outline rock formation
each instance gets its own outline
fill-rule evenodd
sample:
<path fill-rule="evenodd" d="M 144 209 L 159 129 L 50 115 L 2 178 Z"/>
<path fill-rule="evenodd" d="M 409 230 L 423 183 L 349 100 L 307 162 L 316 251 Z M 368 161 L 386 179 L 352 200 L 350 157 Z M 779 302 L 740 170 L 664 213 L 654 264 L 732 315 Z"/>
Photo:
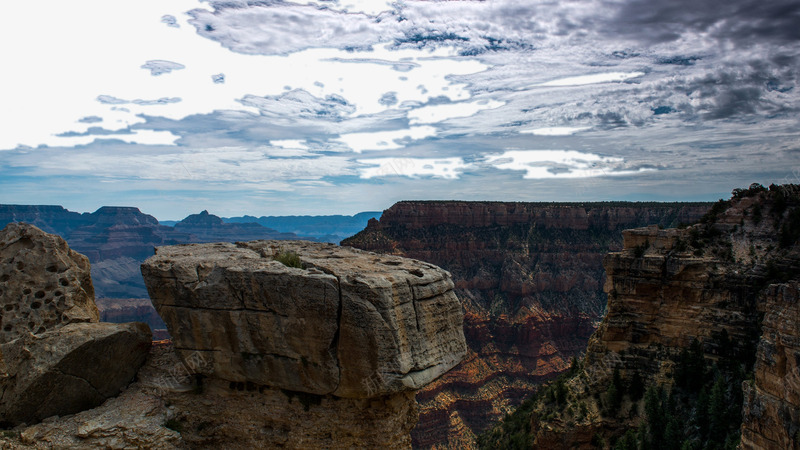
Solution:
<path fill-rule="evenodd" d="M 229 223 L 257 223 L 265 227 L 272 228 L 284 232 L 289 232 L 305 238 L 312 238 L 320 242 L 338 243 L 342 240 L 363 230 L 369 219 L 381 217 L 381 212 L 361 212 L 352 216 L 336 215 L 314 216 L 267 216 L 255 217 L 250 215 L 225 218 L 224 220 Z"/>
<path fill-rule="evenodd" d="M 0 446 L 7 445 L 11 448 L 76 448 L 87 449 L 132 448 L 182 449 L 191 448 L 217 448 L 249 450 L 255 448 L 410 448 L 410 431 L 417 419 L 417 411 L 412 392 L 362 399 L 319 396 L 247 383 L 232 383 L 214 378 L 205 378 L 200 385 L 190 371 L 207 363 L 200 355 L 188 366 L 179 359 L 171 346 L 155 346 L 137 377 L 137 381 L 117 397 L 110 399 L 100 407 L 28 427 L 0 434 Z"/>
<path fill-rule="evenodd" d="M 200 213 L 191 215 L 175 224 L 174 230 L 192 235 L 189 242 L 196 243 L 219 242 L 246 241 L 262 239 L 278 239 L 282 240 L 297 239 L 297 235 L 293 233 L 281 233 L 273 229 L 265 227 L 257 223 L 225 223 L 220 217 L 210 214 L 205 210 Z"/>
<path fill-rule="evenodd" d="M 27 222 L 64 238 L 74 250 L 87 256 L 92 265 L 92 274 L 97 296 L 101 298 L 147 298 L 147 293 L 138 266 L 152 254 L 156 246 L 186 243 L 262 239 L 292 239 L 298 237 L 291 233 L 283 233 L 255 224 L 224 224 L 219 217 L 205 213 L 189 216 L 176 227 L 163 226 L 152 216 L 141 212 L 138 208 L 105 206 L 92 213 L 75 213 L 58 206 L 0 205 L 0 226 L 13 222 Z"/>
<path fill-rule="evenodd" d="M 368 250 L 416 258 L 441 266 L 452 273 L 457 293 L 465 308 L 465 334 L 470 350 L 464 362 L 419 393 L 420 423 L 413 433 L 415 447 L 446 446 L 455 448 L 473 447 L 475 436 L 537 389 L 538 385 L 568 368 L 570 358 L 583 350 L 605 308 L 603 257 L 608 251 L 622 249 L 621 231 L 626 228 L 656 224 L 667 226 L 695 222 L 711 207 L 706 203 L 529 203 L 416 201 L 398 203 L 386 210 L 380 220 L 371 220 L 364 231 L 341 244 Z"/>
<path fill-rule="evenodd" d="M 2 341 L 7 342 L 31 333 L 39 334 L 58 325 L 75 322 L 96 322 L 100 317 L 94 301 L 94 293 L 88 258 L 70 249 L 65 241 L 56 235 L 48 234 L 35 227 L 18 223 L 11 223 L 0 234 L 0 301 L 2 309 Z"/>
<path fill-rule="evenodd" d="M 150 330 L 145 324 L 118 324 L 98 323 L 98 311 L 95 305 L 89 265 L 86 257 L 70 249 L 64 240 L 28 224 L 12 223 L 0 232 L 0 328 L 0 422 L 14 425 L 39 421 L 49 416 L 68 414 L 96 406 L 116 394 L 129 383 L 143 362 L 150 345 Z"/>
<path fill-rule="evenodd" d="M 232 382 L 247 382 L 311 394 L 353 398 L 366 398 L 420 389 L 460 362 L 466 351 L 462 328 L 462 312 L 448 273 L 429 264 L 397 257 L 377 255 L 327 244 L 303 242 L 254 241 L 236 244 L 198 244 L 160 248 L 141 268 L 155 306 L 167 324 L 179 355 L 186 362 L 199 351 L 210 363 L 197 372 Z M 278 260 L 287 255 L 295 255 L 297 267 L 289 267 Z"/>
<path fill-rule="evenodd" d="M 789 283 L 771 285 L 765 294 L 763 327 L 756 357 L 754 381 L 744 383 L 744 412 L 741 443 L 743 449 L 764 449 L 769 448 L 782 449 L 797 448 L 800 442 L 800 282 L 793 280 Z"/>
<path fill-rule="evenodd" d="M 742 448 L 795 448 L 798 444 L 800 386 L 795 358 L 798 346 L 797 279 L 800 269 L 800 186 L 752 186 L 746 190 L 735 190 L 732 200 L 718 202 L 698 224 L 685 229 L 660 230 L 652 227 L 624 231 L 624 250 L 608 254 L 603 261 L 607 273 L 608 313 L 589 342 L 585 356 L 566 375 L 542 389 L 511 416 L 480 438 L 484 448 L 500 448 L 513 442 L 534 448 L 734 448 L 740 439 Z"/>
<path fill-rule="evenodd" d="M 309 242 L 256 241 L 236 244 L 221 243 L 163 247 L 141 266 L 149 288 L 173 335 L 176 344 L 154 344 L 133 385 L 100 406 L 79 412 L 72 406 L 90 407 L 98 405 L 98 394 L 117 394 L 118 388 L 108 384 L 140 363 L 137 349 L 119 350 L 129 342 L 144 342 L 149 350 L 149 330 L 142 324 L 68 323 L 35 335 L 27 334 L 2 345 L 2 367 L 7 373 L 0 383 L 4 408 L 19 417 L 19 409 L 29 409 L 32 422 L 59 413 L 32 426 L 21 425 L 0 435 L 0 448 L 231 448 L 411 448 L 410 432 L 419 417 L 414 393 L 459 362 L 466 351 L 462 328 L 462 311 L 448 273 L 427 263 Z M 40 349 L 47 349 L 48 359 L 39 358 Z M 96 352 L 106 352 L 107 358 L 98 360 Z M 11 259 L 5 267 L 17 267 Z"/>

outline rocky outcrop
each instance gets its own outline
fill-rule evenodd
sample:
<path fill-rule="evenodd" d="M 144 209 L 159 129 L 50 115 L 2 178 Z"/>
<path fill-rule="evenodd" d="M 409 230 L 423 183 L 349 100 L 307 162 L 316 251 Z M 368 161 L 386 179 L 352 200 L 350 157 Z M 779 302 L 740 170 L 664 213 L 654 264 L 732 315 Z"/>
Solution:
<path fill-rule="evenodd" d="M 698 224 L 685 229 L 642 228 L 624 231 L 624 250 L 608 254 L 603 261 L 607 274 L 608 313 L 587 346 L 586 355 L 563 377 L 549 385 L 506 420 L 481 437 L 483 447 L 499 448 L 513 440 L 536 448 L 730 448 L 740 442 L 742 448 L 795 449 L 800 422 L 797 412 L 800 384 L 796 363 L 798 343 L 798 274 L 800 270 L 800 186 L 752 186 L 748 189 L 736 189 L 731 200 L 717 202 Z"/>
<path fill-rule="evenodd" d="M 157 219 L 133 207 L 105 206 L 92 213 L 75 213 L 58 206 L 0 205 L 0 226 L 14 222 L 27 222 L 64 238 L 74 250 L 87 256 L 92 265 L 92 274 L 97 296 L 101 298 L 147 298 L 147 292 L 138 266 L 152 254 L 156 246 L 171 245 L 186 243 L 247 240 L 256 239 L 297 239 L 296 234 L 283 233 L 255 224 L 225 224 L 221 219 L 206 212 L 190 216 L 175 227 L 160 225 Z"/>
<path fill-rule="evenodd" d="M 2 392 L 0 403 L 0 414 L 4 422 L 13 424 L 38 422 L 50 416 L 69 414 L 91 408 L 116 395 L 131 381 L 144 360 L 150 345 L 150 329 L 143 323 L 116 324 L 106 323 L 74 323 L 36 335 L 30 334 L 0 345 L 2 356 L 0 363 L 0 388 Z"/>
<path fill-rule="evenodd" d="M 763 329 L 757 352 L 754 381 L 743 383 L 744 399 L 741 448 L 746 449 L 792 449 L 800 446 L 800 327 L 800 282 L 794 281 L 787 284 L 771 285 L 765 294 Z"/>
<path fill-rule="evenodd" d="M 246 382 L 313 394 L 353 398 L 366 398 L 420 389 L 460 362 L 466 351 L 462 328 L 462 312 L 448 273 L 429 264 L 397 257 L 377 255 L 327 244 L 303 242 L 254 241 L 236 244 L 201 244 L 160 248 L 141 268 L 155 306 L 167 324 L 179 355 L 186 361 L 199 352 L 211 362 L 198 372 L 233 382 Z M 289 255 L 296 257 L 295 267 L 289 267 L 278 260 Z"/>
<path fill-rule="evenodd" d="M 0 335 L 4 343 L 31 333 L 39 334 L 60 325 L 77 322 L 96 322 L 100 316 L 94 301 L 94 291 L 90 274 L 90 265 L 86 257 L 70 249 L 65 241 L 58 236 L 46 233 L 36 227 L 19 223 L 11 223 L 0 232 L 0 302 L 2 325 Z"/>
<path fill-rule="evenodd" d="M 120 395 L 107 401 L 100 407 L 0 435 L 0 446 L 6 445 L 12 448 L 76 448 L 87 449 L 132 448 L 182 449 L 189 448 L 222 448 L 236 450 L 259 448 L 410 448 L 410 431 L 417 419 L 417 409 L 412 392 L 362 399 L 317 396 L 247 383 L 231 383 L 212 378 L 203 379 L 201 385 L 169 345 L 154 347 L 134 383 Z M 191 367 L 201 366 L 207 363 L 199 354 Z"/>
<path fill-rule="evenodd" d="M 460 361 L 465 351 L 461 307 L 448 272 L 423 262 L 306 242 L 255 241 L 236 244 L 202 244 L 160 248 L 141 268 L 177 343 L 154 343 L 151 348 L 148 328 L 143 324 L 70 323 L 39 334 L 29 334 L 1 345 L 0 404 L 5 425 L 19 425 L 0 434 L 2 448 L 232 448 L 411 448 L 410 431 L 419 417 L 414 393 Z M 134 383 L 119 395 L 97 404 L 118 392 L 118 383 L 139 368 L 140 347 L 151 350 Z M 19 420 L 38 421 L 42 422 L 28 427 Z"/>
<path fill-rule="evenodd" d="M 421 409 L 420 424 L 413 432 L 415 445 L 420 447 L 441 446 L 460 448 L 474 446 L 474 437 L 536 390 L 540 384 L 568 368 L 570 358 L 582 351 L 600 319 L 605 306 L 603 258 L 608 251 L 622 249 L 622 229 L 653 224 L 667 226 L 695 222 L 711 207 L 706 203 L 512 203 L 490 202 L 398 202 L 385 211 L 380 221 L 371 220 L 366 229 L 341 244 L 368 250 L 416 258 L 441 266 L 452 273 L 457 293 L 465 308 L 465 334 L 470 350 L 463 363 L 418 394 Z"/>
<path fill-rule="evenodd" d="M 133 377 L 143 362 L 150 345 L 150 329 L 144 324 L 116 324 L 98 323 L 98 311 L 94 302 L 89 263 L 86 257 L 71 250 L 63 239 L 27 224 L 13 223 L 0 232 L 0 302 L 2 306 L 0 344 L 0 422 L 13 425 L 36 422 L 50 416 L 68 414 L 92 407 L 117 394 Z"/>

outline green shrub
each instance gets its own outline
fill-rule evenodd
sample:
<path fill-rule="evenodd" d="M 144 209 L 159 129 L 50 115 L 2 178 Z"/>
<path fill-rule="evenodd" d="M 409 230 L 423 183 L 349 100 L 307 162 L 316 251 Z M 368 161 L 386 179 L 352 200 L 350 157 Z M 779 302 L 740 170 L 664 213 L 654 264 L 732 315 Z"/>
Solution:
<path fill-rule="evenodd" d="M 296 252 L 290 251 L 284 251 L 275 256 L 274 259 L 288 267 L 303 269 L 305 268 L 299 256 Z"/>

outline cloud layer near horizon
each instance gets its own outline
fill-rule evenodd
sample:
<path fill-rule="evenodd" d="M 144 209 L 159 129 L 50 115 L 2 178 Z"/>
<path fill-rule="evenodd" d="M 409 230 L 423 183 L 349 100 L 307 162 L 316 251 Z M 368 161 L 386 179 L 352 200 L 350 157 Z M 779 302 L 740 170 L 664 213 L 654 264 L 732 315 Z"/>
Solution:
<path fill-rule="evenodd" d="M 799 160 L 800 5 L 792 1 L 667 2 L 584 0 L 573 2 L 488 1 L 426 2 L 320 1 L 316 2 L 153 0 L 107 2 L 92 0 L 86 14 L 53 0 L 13 5 L 9 13 L 20 20 L 0 32 L 5 43 L 0 55 L 13 69 L 0 89 L 4 103 L 0 141 L 0 203 L 58 203 L 83 211 L 105 204 L 134 204 L 162 218 L 178 218 L 205 208 L 223 215 L 275 213 L 333 213 L 385 208 L 396 200 L 414 198 L 521 200 L 711 200 L 752 182 L 792 182 Z"/>

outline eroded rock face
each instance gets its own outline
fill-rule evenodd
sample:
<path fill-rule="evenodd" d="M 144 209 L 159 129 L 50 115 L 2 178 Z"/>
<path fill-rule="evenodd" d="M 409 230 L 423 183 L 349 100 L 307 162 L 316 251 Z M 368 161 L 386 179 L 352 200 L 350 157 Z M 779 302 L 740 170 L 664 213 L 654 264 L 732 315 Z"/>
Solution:
<path fill-rule="evenodd" d="M 68 414 L 91 408 L 116 395 L 128 384 L 144 361 L 151 342 L 150 329 L 143 323 L 116 324 L 106 323 L 75 323 L 36 335 L 31 334 L 0 345 L 2 355 L 0 379 L 0 416 L 4 422 L 13 424 L 38 422 L 50 416 Z"/>
<path fill-rule="evenodd" d="M 410 431 L 417 420 L 417 408 L 413 391 L 366 399 L 352 399 L 330 396 L 316 396 L 246 383 L 232 383 L 205 377 L 202 386 L 193 384 L 194 378 L 175 354 L 171 345 L 154 346 L 135 383 L 117 397 L 109 400 L 99 407 L 19 430 L 20 435 L 0 434 L 0 448 L 41 448 L 43 442 L 53 448 L 105 449 L 112 448 L 138 448 L 183 449 L 190 448 L 244 450 L 259 448 L 410 448 Z M 202 365 L 205 361 L 201 355 L 197 362 Z"/>
<path fill-rule="evenodd" d="M 64 240 L 28 224 L 11 223 L 0 234 L 0 303 L 2 307 L 0 339 L 0 422 L 13 425 L 36 422 L 53 415 L 71 414 L 98 405 L 108 398 L 116 395 L 128 384 L 144 361 L 150 345 L 150 331 L 146 324 L 112 324 L 98 323 L 98 311 L 95 304 L 88 259 L 69 248 Z"/>
<path fill-rule="evenodd" d="M 461 305 L 454 293 L 449 273 L 430 264 L 398 257 L 378 255 L 328 244 L 304 242 L 253 241 L 235 244 L 224 243 L 161 247 L 142 266 L 142 273 L 155 306 L 167 324 L 179 354 L 186 362 L 199 353 L 212 363 L 198 367 L 198 372 L 234 382 L 247 382 L 318 395 L 330 394 L 350 398 L 367 398 L 420 389 L 460 362 L 466 352 L 463 330 Z M 273 258 L 286 251 L 297 253 L 305 269 L 288 267 Z"/>
<path fill-rule="evenodd" d="M 605 304 L 603 258 L 608 251 L 622 249 L 622 229 L 656 224 L 667 226 L 695 222 L 709 209 L 709 203 L 551 203 L 424 201 L 403 201 L 385 211 L 379 221 L 371 220 L 365 230 L 341 243 L 361 249 L 419 259 L 439 266 L 452 273 L 456 291 L 465 308 L 464 331 L 470 351 L 461 364 L 417 394 L 420 405 L 420 422 L 412 434 L 415 447 L 473 448 L 475 436 L 539 388 L 540 384 L 568 368 L 571 356 L 582 352 L 601 318 Z"/>
<path fill-rule="evenodd" d="M 70 249 L 61 237 L 47 233 L 33 226 L 21 223 L 10 223 L 0 233 L 0 307 L 2 311 L 2 327 L 0 331 L 0 341 L 7 342 L 30 333 L 38 334 L 65 324 L 79 322 L 97 322 L 100 316 L 94 301 L 94 291 L 91 279 L 89 262 L 86 257 Z"/>
<path fill-rule="evenodd" d="M 765 314 L 763 322 L 763 330 L 756 357 L 754 383 L 747 382 L 743 383 L 744 401 L 741 447 L 745 449 L 774 448 L 796 448 L 800 441 L 800 348 L 800 282 L 795 281 L 785 284 L 771 285 L 765 294 Z"/>

